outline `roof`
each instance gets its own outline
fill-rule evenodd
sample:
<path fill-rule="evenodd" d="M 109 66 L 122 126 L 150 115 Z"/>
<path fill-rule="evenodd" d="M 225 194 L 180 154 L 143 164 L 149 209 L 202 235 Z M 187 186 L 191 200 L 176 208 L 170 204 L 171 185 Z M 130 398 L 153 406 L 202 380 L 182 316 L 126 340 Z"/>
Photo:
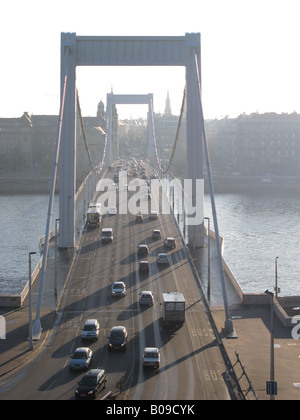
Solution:
<path fill-rule="evenodd" d="M 88 319 L 87 321 L 86 319 L 85 325 L 92 324 L 93 324 L 97 322 L 99 322 L 95 319 Z"/>
<path fill-rule="evenodd" d="M 144 352 L 147 352 L 156 353 L 154 352 L 158 353 L 159 351 L 159 349 L 155 347 L 145 347 L 144 350 Z"/>
<path fill-rule="evenodd" d="M 182 293 L 178 292 L 165 292 L 167 293 L 163 293 L 163 295 L 164 301 L 169 302 L 175 302 L 173 301 L 181 302 L 185 302 L 185 299 Z"/>
<path fill-rule="evenodd" d="M 103 373 L 105 373 L 105 370 L 103 369 L 92 369 L 88 371 L 85 375 L 86 376 L 98 376 L 98 374 Z"/>

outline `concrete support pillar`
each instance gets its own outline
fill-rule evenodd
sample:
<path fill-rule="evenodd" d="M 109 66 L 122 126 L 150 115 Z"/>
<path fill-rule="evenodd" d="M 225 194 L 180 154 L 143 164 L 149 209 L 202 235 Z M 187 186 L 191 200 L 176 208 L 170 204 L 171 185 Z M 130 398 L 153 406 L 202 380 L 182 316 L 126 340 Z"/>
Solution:
<path fill-rule="evenodd" d="M 157 166 L 157 151 L 155 139 L 154 121 L 153 114 L 153 94 L 148 94 L 149 101 L 148 104 L 148 154 L 150 162 L 154 167 Z"/>
<path fill-rule="evenodd" d="M 112 106 L 111 95 L 108 94 L 107 97 L 106 118 L 106 128 L 107 144 L 105 160 L 107 166 L 110 166 L 112 162 Z"/>
<path fill-rule="evenodd" d="M 186 34 L 188 45 L 189 43 L 189 61 L 186 67 L 186 121 L 187 163 L 187 178 L 192 180 L 192 205 L 196 206 L 196 195 L 199 203 L 199 194 L 201 194 L 201 199 L 202 213 L 203 215 L 204 202 L 203 191 L 197 190 L 196 180 L 203 180 L 203 150 L 202 127 L 202 122 L 200 117 L 198 96 L 196 87 L 197 81 L 197 76 L 195 70 L 194 61 L 195 51 L 198 57 L 198 64 L 200 61 L 200 34 Z M 195 247 L 204 247 L 204 222 L 203 221 L 199 224 L 195 225 L 191 223 L 188 227 L 188 243 L 192 251 Z M 199 75 L 200 73 L 200 64 L 199 65 Z"/>
<path fill-rule="evenodd" d="M 64 248 L 71 248 L 75 246 L 75 204 L 76 182 L 76 33 L 62 33 L 61 46 L 61 62 L 63 67 L 64 57 L 64 50 L 67 45 L 70 51 L 67 74 L 67 83 L 65 103 L 65 109 L 62 128 L 62 135 L 59 160 L 59 210 L 60 224 L 59 247 Z M 63 82 L 63 68 L 61 68 L 61 91 Z"/>

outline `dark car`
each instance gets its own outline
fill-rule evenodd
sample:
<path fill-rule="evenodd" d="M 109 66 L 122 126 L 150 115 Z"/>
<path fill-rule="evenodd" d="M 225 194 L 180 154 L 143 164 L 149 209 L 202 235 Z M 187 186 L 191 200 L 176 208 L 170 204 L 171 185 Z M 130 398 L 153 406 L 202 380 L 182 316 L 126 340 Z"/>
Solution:
<path fill-rule="evenodd" d="M 140 213 L 136 215 L 135 221 L 138 223 L 143 223 L 144 219 L 142 213 L 141 215 Z"/>
<path fill-rule="evenodd" d="M 167 237 L 164 241 L 164 246 L 165 248 L 170 249 L 176 248 L 176 242 L 174 238 L 172 237 Z"/>
<path fill-rule="evenodd" d="M 128 334 L 126 328 L 123 326 L 116 326 L 111 329 L 111 331 L 108 344 L 108 350 L 121 350 L 125 351 L 127 346 Z"/>
<path fill-rule="evenodd" d="M 97 395 L 100 391 L 106 387 L 107 378 L 105 370 L 101 369 L 92 369 L 83 376 L 78 385 L 75 391 L 75 399 L 95 399 Z"/>
<path fill-rule="evenodd" d="M 149 262 L 147 261 L 140 261 L 139 266 L 139 272 L 142 273 L 149 273 Z"/>
<path fill-rule="evenodd" d="M 137 249 L 137 253 L 138 257 L 143 257 L 149 255 L 149 249 L 148 245 L 144 244 L 140 244 Z"/>

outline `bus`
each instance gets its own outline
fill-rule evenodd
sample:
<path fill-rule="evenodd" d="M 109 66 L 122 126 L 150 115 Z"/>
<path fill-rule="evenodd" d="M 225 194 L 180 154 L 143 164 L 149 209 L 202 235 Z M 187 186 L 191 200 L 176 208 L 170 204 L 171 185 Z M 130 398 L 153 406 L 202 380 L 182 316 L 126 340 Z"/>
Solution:
<path fill-rule="evenodd" d="M 90 205 L 88 210 L 87 213 L 87 226 L 89 227 L 96 226 L 100 226 L 100 225 L 102 218 L 102 214 L 101 203 L 94 203 Z"/>

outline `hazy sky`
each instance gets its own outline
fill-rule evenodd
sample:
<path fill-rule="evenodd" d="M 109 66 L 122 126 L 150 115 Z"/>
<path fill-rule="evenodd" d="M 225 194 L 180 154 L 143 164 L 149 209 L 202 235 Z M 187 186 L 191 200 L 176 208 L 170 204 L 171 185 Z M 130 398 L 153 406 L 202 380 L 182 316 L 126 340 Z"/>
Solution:
<path fill-rule="evenodd" d="M 300 0 L 187 0 L 183 1 L 165 0 L 142 1 L 138 0 L 62 0 L 58 1 L 30 0 L 1 1 L 0 11 L 1 15 L 0 36 L 1 42 L 0 117 L 20 117 L 24 111 L 35 114 L 59 114 L 60 58 L 60 32 L 74 32 L 78 35 L 121 36 L 183 36 L 189 32 L 201 32 L 202 86 L 204 118 L 220 118 L 226 115 L 234 117 L 243 112 L 300 112 L 300 27 L 299 20 Z M 154 112 L 164 112 L 166 96 L 169 89 L 172 113 L 179 116 L 185 80 L 184 68 L 108 67 L 86 68 L 77 68 L 77 83 L 83 115 L 95 115 L 100 99 L 106 104 L 106 94 L 113 90 L 115 94 L 154 94 Z M 129 105 L 118 105 L 119 118 L 146 117 L 147 106 Z"/>

